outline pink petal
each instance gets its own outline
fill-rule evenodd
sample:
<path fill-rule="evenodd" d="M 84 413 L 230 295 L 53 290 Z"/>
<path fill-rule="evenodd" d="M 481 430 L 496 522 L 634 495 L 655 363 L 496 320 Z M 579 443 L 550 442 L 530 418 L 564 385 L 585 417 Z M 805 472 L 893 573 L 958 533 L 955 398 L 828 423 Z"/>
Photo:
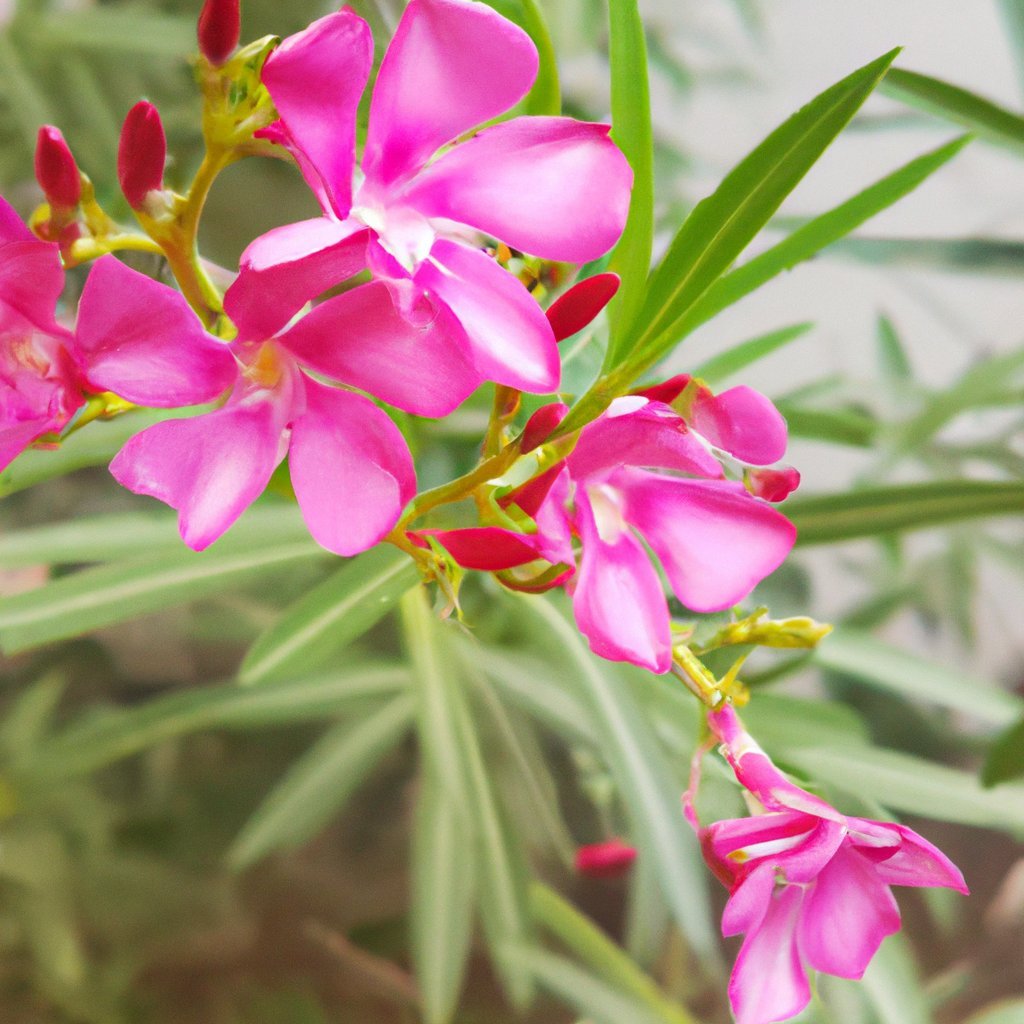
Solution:
<path fill-rule="evenodd" d="M 276 334 L 305 304 L 364 268 L 367 261 L 366 248 L 371 233 L 356 221 L 338 221 L 322 217 L 276 228 L 259 237 L 248 246 L 241 256 L 239 276 L 225 294 L 225 311 L 238 327 L 240 340 L 263 340 Z"/>
<path fill-rule="evenodd" d="M 533 450 L 545 441 L 557 427 L 568 412 L 568 406 L 562 403 L 551 403 L 536 410 L 529 418 L 524 428 L 520 443 L 522 452 L 527 453 Z"/>
<path fill-rule="evenodd" d="M 406 318 L 395 305 L 391 288 L 383 282 L 371 282 L 321 303 L 279 339 L 304 364 L 329 377 L 359 387 L 389 403 L 419 416 L 445 416 L 481 385 L 482 376 L 468 361 L 466 335 L 446 307 L 436 307 L 424 296 Z"/>
<path fill-rule="evenodd" d="M 899 824 L 876 822 L 859 818 L 849 818 L 851 833 L 850 838 L 854 848 L 858 848 L 863 835 L 873 839 L 879 838 L 897 841 L 896 851 L 876 863 L 875 870 L 879 878 L 888 885 L 925 886 L 937 886 L 953 888 L 965 894 L 969 891 L 961 872 L 944 853 L 913 830 Z"/>
<path fill-rule="evenodd" d="M 483 252 L 444 240 L 436 242 L 429 257 L 416 273 L 416 282 L 450 308 L 466 333 L 473 362 L 485 379 L 533 393 L 547 393 L 557 389 L 560 379 L 560 364 L 557 346 L 550 325 L 536 301 L 519 281 Z"/>
<path fill-rule="evenodd" d="M 885 937 L 899 930 L 900 914 L 890 889 L 879 877 L 874 865 L 848 846 L 840 850 L 822 871 L 807 895 L 799 929 L 800 948 L 807 962 L 816 969 L 844 978 L 860 978 Z"/>
<path fill-rule="evenodd" d="M 787 441 L 787 429 L 785 420 L 767 397 L 746 386 L 738 386 L 714 396 L 707 388 L 700 388 L 694 397 L 689 418 L 692 427 L 716 447 L 732 455 L 738 460 L 754 465 L 766 465 L 777 461 L 784 455 Z"/>
<path fill-rule="evenodd" d="M 741 485 L 730 482 L 668 478 L 634 469 L 621 469 L 609 479 L 626 494 L 626 517 L 648 541 L 663 565 L 675 594 L 684 604 L 698 612 L 720 611 L 745 598 L 756 584 L 780 565 L 795 542 L 795 529 L 789 521 L 771 507 L 751 497 Z"/>
<path fill-rule="evenodd" d="M 778 469 L 759 469 L 750 471 L 749 480 L 752 493 L 757 497 L 776 504 L 784 500 L 799 486 L 801 478 L 799 472 L 793 467 L 786 466 Z"/>
<path fill-rule="evenodd" d="M 15 242 L 36 241 L 35 237 L 11 205 L 0 196 L 0 246 Z"/>
<path fill-rule="evenodd" d="M 621 280 L 616 273 L 601 273 L 577 282 L 554 302 L 545 312 L 551 325 L 557 342 L 561 342 L 582 330 L 592 322 L 617 293 Z"/>
<path fill-rule="evenodd" d="M 112 255 L 101 257 L 90 270 L 80 301 L 75 343 L 91 384 L 101 390 L 109 390 L 130 401 L 149 406 L 174 408 L 213 400 L 236 380 L 238 371 L 228 346 L 210 337 L 181 294 L 125 266 Z"/>
<path fill-rule="evenodd" d="M 449 530 L 423 530 L 418 532 L 434 537 L 448 552 L 458 565 L 468 569 L 484 571 L 496 571 L 519 566 L 537 560 L 538 554 L 530 535 L 521 535 L 500 527 L 472 527 Z"/>
<path fill-rule="evenodd" d="M 760 814 L 745 818 L 721 820 L 713 823 L 706 829 L 710 849 L 717 858 L 723 860 L 732 860 L 739 865 L 747 864 L 752 857 L 762 856 L 757 851 L 757 847 L 767 844 L 780 844 L 795 845 L 795 840 L 805 838 L 816 823 L 816 819 L 812 816 L 798 812 L 785 811 Z M 732 857 L 738 851 L 743 851 L 742 856 Z"/>
<path fill-rule="evenodd" d="M 291 477 L 302 514 L 313 538 L 328 550 L 343 556 L 353 555 L 372 547 L 392 529 L 406 503 L 415 495 L 416 483 L 412 459 L 404 439 L 387 414 L 362 395 L 327 387 L 306 379 L 306 411 L 293 424 L 289 459 Z"/>
<path fill-rule="evenodd" d="M 760 925 L 771 906 L 776 884 L 774 867 L 769 862 L 753 868 L 733 891 L 723 911 L 721 927 L 723 936 L 727 937 L 748 932 Z"/>
<path fill-rule="evenodd" d="M 36 439 L 54 428 L 52 420 L 48 418 L 37 419 L 8 423 L 0 423 L 0 471 L 2 471 Z M 4 411 L 2 406 L 3 394 L 0 389 L 0 415 Z"/>
<path fill-rule="evenodd" d="M 132 492 L 150 495 L 178 510 L 180 535 L 189 547 L 200 551 L 221 536 L 262 492 L 284 455 L 283 430 L 288 410 L 267 396 L 255 401 L 234 401 L 220 410 L 188 419 L 169 420 L 150 427 L 128 441 L 110 465 L 116 480 Z"/>
<path fill-rule="evenodd" d="M 615 661 L 626 661 L 658 673 L 668 672 L 672 658 L 669 613 L 659 577 L 642 546 L 627 529 L 614 536 L 602 538 L 589 500 L 577 494 L 578 523 L 583 543 L 580 568 L 575 580 L 573 606 L 577 625 L 597 655 Z"/>
<path fill-rule="evenodd" d="M 289 37 L 267 58 L 262 70 L 262 78 L 286 127 L 287 133 L 319 176 L 336 215 L 342 220 L 347 216 L 351 205 L 355 144 L 356 111 L 372 65 L 373 47 L 369 26 L 351 10 L 347 8 L 315 21 L 305 30 Z"/>
<path fill-rule="evenodd" d="M 629 209 L 632 170 L 622 154 L 608 136 L 609 126 L 580 122 L 570 118 L 529 116 L 494 125 L 443 155 L 416 178 L 406 200 L 426 216 L 446 218 L 473 227 L 518 249 L 545 259 L 581 263 L 598 258 L 615 244 L 623 229 Z"/>
<path fill-rule="evenodd" d="M 649 400 L 670 404 L 683 392 L 693 379 L 690 374 L 680 374 L 654 385 L 636 390 L 633 394 L 648 398 Z"/>
<path fill-rule="evenodd" d="M 29 240 L 8 242 L 0 248 L 0 320 L 5 306 L 43 332 L 51 334 L 67 334 L 54 320 L 55 308 L 64 286 L 64 275 L 57 245 L 36 240 L 30 236 Z"/>
<path fill-rule="evenodd" d="M 440 147 L 478 125 L 502 114 L 526 94 L 536 76 L 538 60 L 535 46 L 524 31 L 484 4 L 456 0 L 412 0 L 405 10 L 381 66 L 373 93 L 364 167 L 368 178 L 386 185 L 417 170 Z"/>
<path fill-rule="evenodd" d="M 804 891 L 798 886 L 785 886 L 774 896 L 760 925 L 747 935 L 736 961 L 729 983 L 729 994 L 737 1024 L 769 1024 L 791 1018 L 806 1006 L 810 999 L 810 992 L 805 972 L 801 963 L 796 938 L 796 932 Z"/>

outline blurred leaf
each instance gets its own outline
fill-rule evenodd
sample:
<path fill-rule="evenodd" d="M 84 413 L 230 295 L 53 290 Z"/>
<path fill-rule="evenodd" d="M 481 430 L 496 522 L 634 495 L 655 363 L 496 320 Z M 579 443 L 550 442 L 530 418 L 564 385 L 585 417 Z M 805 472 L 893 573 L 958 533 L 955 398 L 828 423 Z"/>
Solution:
<path fill-rule="evenodd" d="M 96 7 L 55 13 L 42 18 L 32 25 L 32 32 L 37 42 L 59 52 L 70 49 L 94 49 L 106 54 L 124 52 L 159 58 L 184 58 L 196 50 L 195 23 L 191 17 L 166 15 L 138 8 Z"/>
<path fill-rule="evenodd" d="M 787 421 L 790 436 L 841 444 L 856 447 L 869 447 L 873 445 L 879 429 L 878 421 L 865 414 L 851 409 L 814 409 L 797 405 L 789 400 L 780 400 L 775 404 Z"/>
<path fill-rule="evenodd" d="M 767 356 L 805 334 L 815 325 L 811 322 L 803 322 L 765 333 L 733 347 L 706 361 L 693 370 L 693 376 L 704 380 L 710 385 L 715 386 L 758 360 Z"/>
<path fill-rule="evenodd" d="M 756 697 L 744 711 L 744 718 L 753 733 L 768 747 L 776 746 L 786 749 L 792 746 L 819 746 L 825 743 L 847 744 L 869 742 L 869 730 L 860 715 L 851 707 L 831 701 L 812 700 L 774 693 L 759 691 Z M 833 633 L 824 642 L 824 646 L 832 642 Z"/>
<path fill-rule="evenodd" d="M 952 480 L 889 487 L 867 488 L 846 493 L 792 498 L 784 504 L 784 511 L 798 528 L 798 545 L 829 543 L 945 524 L 982 516 L 1019 515 L 1024 508 L 1024 482 L 1003 482 Z"/>
<path fill-rule="evenodd" d="M 981 776 L 983 784 L 988 787 L 1024 776 L 1024 719 L 1021 719 L 1000 735 L 990 749 Z"/>
<path fill-rule="evenodd" d="M 1024 999 L 1012 999 L 989 1006 L 977 1014 L 972 1016 L 964 1024 L 1024 1024 Z"/>
<path fill-rule="evenodd" d="M 907 352 L 891 320 L 886 315 L 879 315 L 877 323 L 877 337 L 880 360 L 884 375 L 889 379 L 899 381 L 910 381 L 914 376 Z"/>
<path fill-rule="evenodd" d="M 328 731 L 307 753 L 294 763 L 248 821 L 227 854 L 228 862 L 236 869 L 245 869 L 275 850 L 295 848 L 313 836 L 341 810 L 351 796 L 384 756 L 399 742 L 412 725 L 416 699 L 410 694 L 403 694 L 354 722 L 343 722 Z"/>
<path fill-rule="evenodd" d="M 1024 147 L 1024 118 L 966 89 L 927 75 L 898 68 L 891 68 L 880 85 L 880 91 L 889 96 L 965 127 L 987 141 L 1016 148 Z"/>
<path fill-rule="evenodd" d="M 625 944 L 631 956 L 641 965 L 650 969 L 661 955 L 671 921 L 670 913 L 662 894 L 659 876 L 650 858 L 642 858 L 634 863 L 629 880 L 629 898 L 625 928 Z"/>
<path fill-rule="evenodd" d="M 400 596 L 418 583 L 420 577 L 415 564 L 405 552 L 386 544 L 381 544 L 350 561 L 284 611 L 278 620 L 259 637 L 247 653 L 239 671 L 240 680 L 246 684 L 291 674 L 322 659 L 325 653 L 336 652 L 367 631 L 391 611 Z"/>
<path fill-rule="evenodd" d="M 43 741 L 51 728 L 55 712 L 65 691 L 67 683 L 62 674 L 50 673 L 24 689 L 6 709 L 0 725 L 0 745 L 7 759 L 15 761 L 30 753 Z"/>
<path fill-rule="evenodd" d="M 879 1024 L 932 1024 L 933 1018 L 921 979 L 905 936 L 899 933 L 886 938 L 869 965 L 863 979 L 865 992 L 878 1017 Z"/>
<path fill-rule="evenodd" d="M 1024 265 L 1024 243 L 988 238 L 881 238 L 860 236 L 841 239 L 832 246 L 830 254 L 849 257 L 872 264 L 896 264 L 912 267 L 918 266 L 952 270 L 959 273 L 1002 274 L 1013 277 L 1019 276 Z"/>
<path fill-rule="evenodd" d="M 539 63 L 536 79 L 526 99 L 526 113 L 530 115 L 540 115 L 555 116 L 561 113 L 561 98 L 556 54 L 543 10 L 537 0 L 520 0 L 523 22 L 538 51 Z"/>

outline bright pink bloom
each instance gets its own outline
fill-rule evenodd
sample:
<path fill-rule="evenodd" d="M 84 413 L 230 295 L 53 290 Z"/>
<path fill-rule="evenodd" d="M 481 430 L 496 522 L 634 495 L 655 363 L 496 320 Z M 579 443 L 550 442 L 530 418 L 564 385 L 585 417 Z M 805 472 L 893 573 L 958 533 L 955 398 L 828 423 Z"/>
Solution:
<path fill-rule="evenodd" d="M 373 346 L 378 334 L 408 335 L 410 328 L 395 311 L 385 285 L 367 285 L 325 302 L 277 337 L 268 338 L 259 332 L 260 308 L 236 307 L 237 339 L 229 345 L 207 335 L 179 293 L 132 271 L 109 255 L 96 261 L 81 299 L 76 343 L 89 367 L 89 382 L 143 405 L 171 408 L 210 401 L 231 388 L 224 405 L 198 417 L 163 421 L 133 437 L 113 461 L 110 471 L 128 489 L 153 496 L 178 509 L 181 534 L 187 545 L 199 551 L 218 538 L 263 491 L 278 464 L 289 454 L 291 478 L 302 513 L 313 537 L 326 549 L 345 556 L 370 548 L 388 532 L 415 491 L 414 469 L 404 438 L 387 415 L 364 396 L 318 383 L 302 367 L 318 368 L 318 357 L 331 349 L 336 338 L 352 334 L 358 344 Z"/>
<path fill-rule="evenodd" d="M 765 812 L 749 818 L 723 820 L 701 829 L 697 824 L 689 792 L 686 802 L 687 816 L 698 832 L 707 862 L 731 892 L 722 920 L 723 935 L 746 934 L 731 976 L 729 994 L 738 1024 L 768 1024 L 794 1016 L 810 1001 L 807 967 L 845 978 L 860 978 L 885 937 L 900 929 L 900 914 L 890 888 L 894 885 L 947 887 L 968 892 L 962 874 L 938 849 L 906 826 L 842 815 L 824 801 L 788 781 L 745 730 L 730 706 L 708 715 L 708 721 L 739 781 L 760 803 Z"/>
<path fill-rule="evenodd" d="M 139 101 L 130 110 L 125 119 L 119 141 L 117 168 L 120 187 L 132 209 L 145 209 L 150 192 L 163 190 L 163 176 L 167 154 L 167 145 L 161 118 L 156 108 L 147 101 Z"/>
<path fill-rule="evenodd" d="M 637 849 L 617 838 L 602 842 L 583 846 L 576 851 L 575 868 L 578 873 L 589 877 L 605 879 L 621 877 L 628 872 L 637 856 Z"/>
<path fill-rule="evenodd" d="M 63 287 L 64 277 L 57 245 L 37 240 L 4 199 L 0 199 L 0 471 L 32 442 L 44 434 L 62 429 L 83 402 L 81 375 L 68 347 L 72 335 L 55 321 L 55 308 Z"/>
<path fill-rule="evenodd" d="M 256 240 L 243 254 L 239 288 L 286 297 L 283 308 L 308 299 L 369 263 L 377 277 L 389 282 L 407 315 L 419 322 L 439 321 L 430 373 L 411 373 L 380 396 L 410 411 L 442 416 L 486 379 L 540 394 L 556 389 L 561 369 L 551 326 L 524 286 L 472 242 L 479 231 L 545 259 L 580 262 L 595 258 L 615 244 L 626 219 L 632 174 L 625 159 L 608 137 L 608 127 L 565 118 L 521 117 L 484 129 L 468 141 L 444 149 L 480 124 L 500 115 L 525 96 L 537 72 L 537 52 L 527 34 L 486 5 L 465 0 L 411 0 L 380 68 L 371 105 L 365 155 L 353 192 L 356 109 L 373 60 L 369 27 L 349 9 L 325 17 L 283 42 L 264 63 L 263 80 L 282 119 L 263 133 L 291 149 L 324 210 L 324 217 L 274 230 Z M 363 387 L 362 366 L 352 364 L 348 379 Z M 428 377 L 444 377 L 443 389 Z"/>

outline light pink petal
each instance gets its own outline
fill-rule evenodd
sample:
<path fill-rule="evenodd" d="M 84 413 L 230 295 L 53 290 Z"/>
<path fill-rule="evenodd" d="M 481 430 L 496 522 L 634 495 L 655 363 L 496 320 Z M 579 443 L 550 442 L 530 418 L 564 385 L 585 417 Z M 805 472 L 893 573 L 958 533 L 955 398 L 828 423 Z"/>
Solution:
<path fill-rule="evenodd" d="M 580 568 L 575 580 L 573 606 L 577 625 L 597 655 L 615 661 L 626 661 L 658 673 L 667 672 L 671 666 L 670 618 L 660 579 L 642 546 L 626 528 L 615 536 L 601 537 L 589 500 L 577 494 L 578 524 L 583 544 Z"/>
<path fill-rule="evenodd" d="M 767 465 L 778 461 L 785 453 L 787 438 L 786 422 L 770 400 L 755 390 L 745 386 L 738 386 L 714 396 L 706 387 L 698 390 L 693 401 L 689 418 L 692 426 L 716 447 L 732 455 L 738 460 L 754 465 Z"/>
<path fill-rule="evenodd" d="M 391 288 L 383 282 L 371 282 L 321 303 L 283 335 L 279 340 L 305 364 L 328 377 L 364 389 L 384 401 L 420 416 L 442 416 L 448 414 L 482 383 L 483 377 L 468 360 L 466 335 L 446 307 L 433 305 L 424 295 L 406 316 L 396 306 Z"/>
<path fill-rule="evenodd" d="M 624 156 L 608 136 L 609 126 L 582 122 L 567 117 L 521 117 L 486 129 L 448 152 L 417 177 L 406 199 L 424 215 L 449 219 L 477 229 L 517 249 L 545 259 L 581 263 L 600 257 L 616 243 L 623 229 L 629 209 L 632 171 Z"/>
<path fill-rule="evenodd" d="M 419 532 L 425 535 L 432 536 L 445 548 L 458 565 L 468 569 L 486 571 L 496 571 L 523 565 L 539 558 L 532 536 L 517 534 L 501 527 L 472 527 L 449 530 L 423 530 Z"/>
<path fill-rule="evenodd" d="M 239 276 L 225 294 L 225 311 L 238 327 L 240 340 L 262 340 L 273 336 L 309 301 L 366 267 L 366 251 L 370 232 L 359 223 L 321 217 L 276 228 L 259 237 L 248 246 L 241 256 Z"/>
<path fill-rule="evenodd" d="M 621 282 L 619 275 L 610 272 L 598 274 L 577 282 L 554 302 L 545 312 L 551 325 L 556 339 L 559 343 L 577 333 L 592 322 L 616 294 Z"/>
<path fill-rule="evenodd" d="M 875 822 L 866 819 L 850 818 L 851 842 L 859 850 L 863 839 L 896 841 L 896 851 L 879 859 L 874 867 L 878 877 L 888 885 L 949 887 L 967 894 L 968 889 L 961 872 L 944 853 L 913 830 L 899 824 Z M 869 856 L 871 851 L 862 851 Z"/>
<path fill-rule="evenodd" d="M 2 471 L 37 438 L 54 428 L 53 422 L 48 418 L 8 423 L 0 423 L 0 471 Z M 0 390 L 0 413 L 3 412 L 2 404 L 3 394 Z"/>
<path fill-rule="evenodd" d="M 732 859 L 738 864 L 747 864 L 752 856 L 760 856 L 756 848 L 766 843 L 790 847 L 807 835 L 816 823 L 816 818 L 799 812 L 786 811 L 761 814 L 745 818 L 719 820 L 706 828 L 709 848 L 718 859 L 725 860 Z M 729 857 L 738 851 L 744 851 L 741 856 Z"/>
<path fill-rule="evenodd" d="M 170 420 L 158 423 L 132 438 L 111 463 L 111 471 L 117 481 L 133 492 L 152 496 L 178 510 L 180 535 L 189 547 L 200 551 L 221 536 L 262 492 L 284 455 L 283 430 L 286 411 L 268 397 L 255 400 L 234 402 L 219 410 L 189 419 Z"/>
<path fill-rule="evenodd" d="M 343 556 L 353 555 L 372 547 L 392 529 L 406 503 L 415 495 L 416 483 L 412 459 L 403 436 L 385 412 L 362 395 L 327 387 L 306 379 L 306 411 L 293 424 L 289 458 L 291 477 L 302 515 L 314 539 L 328 550 Z"/>
<path fill-rule="evenodd" d="M 537 546 L 542 556 L 553 564 L 575 565 L 571 526 L 567 512 L 570 500 L 572 484 L 568 473 L 555 466 L 552 480 L 543 499 L 533 513 L 528 510 L 533 494 L 521 492 L 518 500 L 526 501 L 526 506 L 520 505 L 523 510 L 532 515 L 537 525 Z"/>
<path fill-rule="evenodd" d="M 56 304 L 63 289 L 64 275 L 57 245 L 39 241 L 31 238 L 27 240 L 10 242 L 0 247 L 0 309 L 5 306 L 42 331 L 53 334 L 66 334 L 54 319 Z"/>
<path fill-rule="evenodd" d="M 0 245 L 17 242 L 35 241 L 35 237 L 11 205 L 0 196 Z"/>
<path fill-rule="evenodd" d="M 794 544 L 796 531 L 792 524 L 773 508 L 751 497 L 741 485 L 730 482 L 668 478 L 637 470 L 622 469 L 610 478 L 626 495 L 626 518 L 640 531 L 660 559 L 676 596 L 688 607 L 699 612 L 718 611 L 729 607 L 746 597 L 755 585 L 780 565 Z"/>
<path fill-rule="evenodd" d="M 430 257 L 417 271 L 416 282 L 447 305 L 466 332 L 473 362 L 485 379 L 533 393 L 546 393 L 556 390 L 560 380 L 560 361 L 551 326 L 537 303 L 524 286 L 482 251 L 444 240 L 435 243 Z"/>
<path fill-rule="evenodd" d="M 900 914 L 890 889 L 879 877 L 874 865 L 847 845 L 839 851 L 819 874 L 816 882 L 807 894 L 799 930 L 800 949 L 807 962 L 816 969 L 844 978 L 860 978 L 885 937 L 899 930 Z"/>
<path fill-rule="evenodd" d="M 799 886 L 785 886 L 773 896 L 768 909 L 759 926 L 748 933 L 736 961 L 729 983 L 729 994 L 737 1024 L 771 1024 L 794 1016 L 809 1003 L 810 992 L 805 972 L 801 963 L 796 938 L 796 931 L 804 892 Z"/>
<path fill-rule="evenodd" d="M 262 70 L 262 78 L 291 139 L 319 175 L 337 216 L 343 220 L 349 213 L 355 152 L 356 111 L 372 65 L 373 47 L 369 25 L 348 8 L 315 21 L 305 30 L 289 37 L 267 58 Z"/>
<path fill-rule="evenodd" d="M 630 466 L 677 470 L 707 477 L 722 477 L 721 466 L 689 429 L 683 419 L 667 405 L 637 397 L 616 399 L 605 414 L 584 428 L 568 462 L 574 478 L 581 480 L 605 475 L 623 466 Z"/>
<path fill-rule="evenodd" d="M 181 294 L 124 265 L 111 255 L 101 257 L 90 270 L 80 301 L 75 344 L 91 385 L 101 390 L 109 390 L 130 401 L 153 407 L 180 407 L 213 400 L 237 379 L 237 368 L 228 346 L 210 337 Z"/>
<path fill-rule="evenodd" d="M 764 918 L 770 906 L 776 883 L 775 871 L 772 864 L 764 863 L 747 871 L 744 878 L 734 889 L 723 911 L 721 926 L 723 936 L 727 937 L 744 933 L 756 928 Z"/>
<path fill-rule="evenodd" d="M 373 94 L 364 165 L 368 178 L 385 186 L 419 169 L 438 148 L 509 109 L 525 95 L 537 74 L 538 60 L 535 46 L 524 31 L 484 4 L 464 0 L 412 0 L 405 10 L 381 66 Z"/>

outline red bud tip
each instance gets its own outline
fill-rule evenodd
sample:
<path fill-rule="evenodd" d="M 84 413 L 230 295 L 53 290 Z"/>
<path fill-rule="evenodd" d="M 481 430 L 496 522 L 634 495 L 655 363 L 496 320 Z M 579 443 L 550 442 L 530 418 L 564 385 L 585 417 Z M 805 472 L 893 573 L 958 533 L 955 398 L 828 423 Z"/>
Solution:
<path fill-rule="evenodd" d="M 798 487 L 801 479 L 799 471 L 792 467 L 784 466 L 777 469 L 756 469 L 749 472 L 749 478 L 751 489 L 754 495 L 772 503 L 781 502 L 793 491 Z"/>
<path fill-rule="evenodd" d="M 680 374 L 661 383 L 635 391 L 634 393 L 650 400 L 671 404 L 690 384 L 692 377 L 688 374 Z"/>
<path fill-rule="evenodd" d="M 197 35 L 200 52 L 213 66 L 218 67 L 226 62 L 238 44 L 240 33 L 240 0 L 206 0 L 198 20 Z"/>
<path fill-rule="evenodd" d="M 605 842 L 584 846 L 578 849 L 575 861 L 575 866 L 578 873 L 592 878 L 615 878 L 626 874 L 637 856 L 637 849 L 616 838 Z"/>
<path fill-rule="evenodd" d="M 55 209 L 70 210 L 78 206 L 81 195 L 80 173 L 75 160 L 61 132 L 56 127 L 45 125 L 39 129 L 35 157 L 35 171 L 37 180 L 50 206 Z"/>
<path fill-rule="evenodd" d="M 618 275 L 610 272 L 596 275 L 578 282 L 553 303 L 546 313 L 555 335 L 556 341 L 560 342 L 578 332 L 591 323 L 617 292 L 621 281 Z"/>
<path fill-rule="evenodd" d="M 163 189 L 163 173 L 167 154 L 166 139 L 160 117 L 155 107 L 147 101 L 139 101 L 128 113 L 121 132 L 118 156 L 118 176 L 123 193 L 134 210 L 144 208 L 146 198 L 150 191 Z"/>

